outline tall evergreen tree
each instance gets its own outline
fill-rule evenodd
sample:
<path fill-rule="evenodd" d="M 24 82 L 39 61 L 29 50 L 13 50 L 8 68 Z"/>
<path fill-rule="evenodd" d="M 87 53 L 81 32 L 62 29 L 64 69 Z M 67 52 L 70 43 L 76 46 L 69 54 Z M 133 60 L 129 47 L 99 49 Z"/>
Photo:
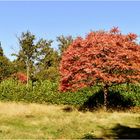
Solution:
<path fill-rule="evenodd" d="M 12 72 L 12 66 L 10 61 L 4 54 L 1 44 L 1 41 L 0 44 L 0 81 L 1 81 L 6 78 L 10 76 Z"/>
<path fill-rule="evenodd" d="M 4 55 L 3 50 L 1 45 L 1 41 L 0 44 L 0 56 L 3 56 Z"/>

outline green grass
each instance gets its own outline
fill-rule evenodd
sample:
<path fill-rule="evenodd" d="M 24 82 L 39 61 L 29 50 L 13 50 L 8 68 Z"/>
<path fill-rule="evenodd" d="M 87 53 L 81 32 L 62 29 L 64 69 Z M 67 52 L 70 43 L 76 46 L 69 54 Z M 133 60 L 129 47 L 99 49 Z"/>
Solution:
<path fill-rule="evenodd" d="M 54 105 L 48 105 L 17 103 L 8 103 L 10 102 L 4 103 L 0 102 L 0 139 L 27 139 L 25 138 L 32 139 L 51 139 L 55 138 L 60 139 L 77 139 L 86 138 L 84 139 L 93 138 L 101 138 L 106 139 L 123 138 L 123 137 L 127 138 L 131 137 L 132 134 L 134 138 L 140 138 L 139 133 L 140 135 L 140 114 L 137 110 L 137 113 L 127 112 L 105 112 L 101 110 L 94 112 L 81 112 L 76 109 L 72 107 Z"/>

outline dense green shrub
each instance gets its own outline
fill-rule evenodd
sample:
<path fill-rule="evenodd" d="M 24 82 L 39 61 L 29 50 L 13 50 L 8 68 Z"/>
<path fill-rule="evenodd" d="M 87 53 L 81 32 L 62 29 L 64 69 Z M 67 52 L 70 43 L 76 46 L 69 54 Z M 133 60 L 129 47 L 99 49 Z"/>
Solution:
<path fill-rule="evenodd" d="M 71 93 L 71 92 L 60 93 L 57 89 L 58 89 L 58 83 L 54 83 L 47 80 L 42 82 L 37 82 L 32 85 L 30 81 L 28 89 L 25 84 L 23 84 L 11 79 L 8 80 L 2 81 L 0 84 L 0 100 L 5 101 L 17 101 L 41 103 L 54 104 L 61 104 L 79 106 L 92 107 L 100 105 L 104 104 L 103 103 L 103 95 L 102 90 L 100 86 L 96 86 L 82 89 L 76 92 Z M 140 85 L 129 84 L 123 84 L 121 85 L 113 86 L 109 89 L 109 93 L 108 100 L 110 106 L 114 105 L 114 107 L 120 105 L 133 105 L 140 106 Z"/>
<path fill-rule="evenodd" d="M 123 98 L 123 100 L 127 101 L 125 100 L 128 100 L 132 102 L 134 106 L 140 106 L 140 84 L 120 84 L 122 85 L 112 86 L 110 89 L 110 93 L 114 93 L 112 92 L 117 93 Z"/>
<path fill-rule="evenodd" d="M 58 104 L 62 104 L 77 105 L 81 105 L 88 100 L 89 97 L 93 95 L 93 93 L 97 92 L 99 88 L 100 87 L 96 87 L 86 88 L 81 90 L 74 93 L 68 92 L 64 93 L 60 93 L 57 89 L 58 89 L 58 85 L 57 83 L 53 83 L 47 80 L 42 82 L 36 82 L 32 87 L 32 84 L 30 82 L 28 89 L 25 84 L 19 83 L 17 81 L 10 79 L 12 80 L 6 80 L 0 83 L 0 100 L 7 101 L 14 101 L 33 102 L 39 103 Z"/>

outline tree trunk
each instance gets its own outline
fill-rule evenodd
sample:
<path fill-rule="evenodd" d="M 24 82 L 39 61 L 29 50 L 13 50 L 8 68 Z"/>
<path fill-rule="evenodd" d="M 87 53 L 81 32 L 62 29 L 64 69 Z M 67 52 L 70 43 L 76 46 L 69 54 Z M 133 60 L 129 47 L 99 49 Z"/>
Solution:
<path fill-rule="evenodd" d="M 29 85 L 29 65 L 27 68 L 27 88 Z"/>
<path fill-rule="evenodd" d="M 28 56 L 27 59 L 26 65 L 27 69 L 27 88 L 29 85 L 29 67 Z"/>
<path fill-rule="evenodd" d="M 107 105 L 108 101 L 107 100 L 108 90 L 109 86 L 107 85 L 105 85 L 103 90 L 104 94 L 104 110 L 107 111 Z"/>

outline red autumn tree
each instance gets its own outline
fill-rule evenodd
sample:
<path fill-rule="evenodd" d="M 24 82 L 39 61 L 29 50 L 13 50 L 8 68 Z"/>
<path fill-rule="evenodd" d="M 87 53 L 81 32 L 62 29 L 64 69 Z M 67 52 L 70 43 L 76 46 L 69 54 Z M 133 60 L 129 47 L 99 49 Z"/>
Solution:
<path fill-rule="evenodd" d="M 67 49 L 63 54 L 62 59 L 60 65 L 60 73 L 61 77 L 60 86 L 60 90 L 64 92 L 69 90 L 74 91 L 80 88 L 86 87 L 87 86 L 91 86 L 97 83 L 101 83 L 103 85 L 104 97 L 104 105 L 106 109 L 107 100 L 107 96 L 108 88 L 113 84 L 128 83 L 139 82 L 140 78 L 140 47 L 136 42 L 137 35 L 132 33 L 125 35 L 121 34 L 121 32 L 117 29 L 119 28 L 114 28 L 109 31 L 109 32 L 105 31 L 101 31 L 91 32 L 87 35 L 85 39 L 79 37 L 73 41 L 73 42 Z"/>
<path fill-rule="evenodd" d="M 18 73 L 13 74 L 14 79 L 15 78 L 22 83 L 27 84 L 27 77 L 24 73 L 20 72 L 16 72 Z"/>

